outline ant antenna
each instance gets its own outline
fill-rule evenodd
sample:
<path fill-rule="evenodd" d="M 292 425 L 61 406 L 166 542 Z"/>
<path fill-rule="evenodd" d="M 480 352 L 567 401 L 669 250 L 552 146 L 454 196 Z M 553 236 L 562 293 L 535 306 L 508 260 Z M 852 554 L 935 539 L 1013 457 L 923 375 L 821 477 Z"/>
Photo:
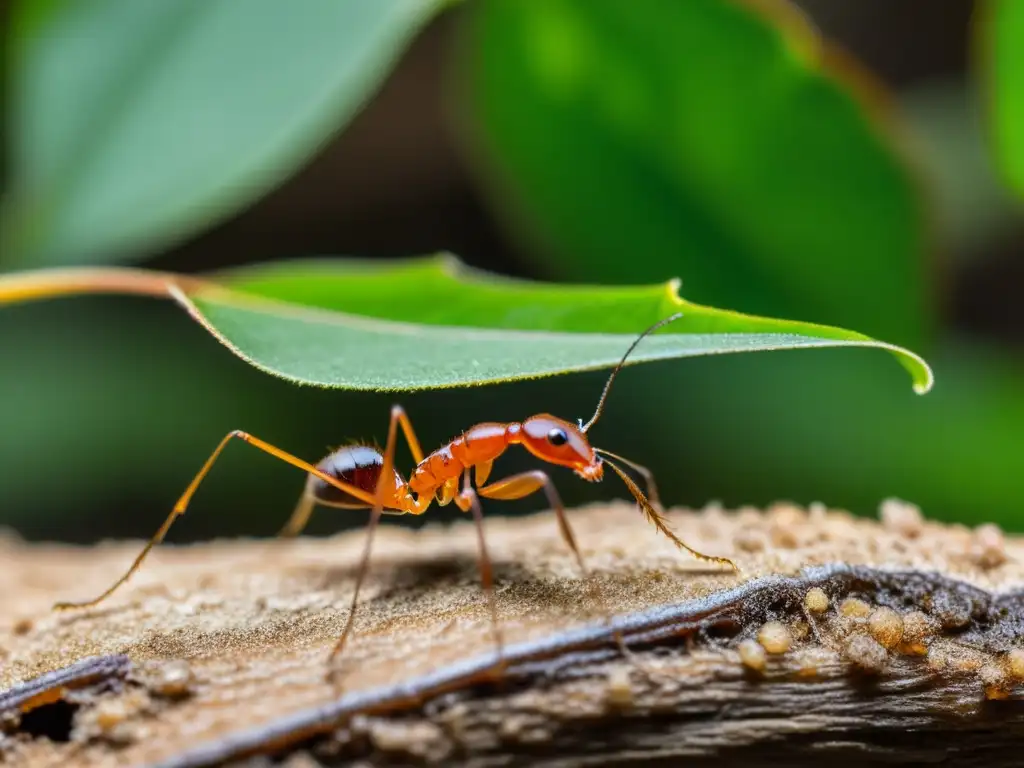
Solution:
<path fill-rule="evenodd" d="M 683 312 L 678 312 L 656 323 L 644 331 L 634 340 L 610 375 L 606 383 L 593 416 L 585 425 L 580 421 L 580 431 L 586 433 L 603 413 L 604 406 L 613 382 L 629 356 L 634 350 L 643 338 L 662 327 L 667 325 L 683 317 Z"/>

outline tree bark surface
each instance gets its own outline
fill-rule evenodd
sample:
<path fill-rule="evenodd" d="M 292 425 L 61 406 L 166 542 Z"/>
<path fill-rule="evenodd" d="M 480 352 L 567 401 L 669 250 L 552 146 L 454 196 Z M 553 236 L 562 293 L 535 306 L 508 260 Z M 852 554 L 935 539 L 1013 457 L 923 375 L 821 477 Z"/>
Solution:
<path fill-rule="evenodd" d="M 976 530 L 922 521 L 909 506 L 889 503 L 883 521 L 857 519 L 839 511 L 779 504 L 767 511 L 672 511 L 670 524 L 694 548 L 735 559 L 740 573 L 694 560 L 657 535 L 632 505 L 613 504 L 569 512 L 591 575 L 583 579 L 549 512 L 528 518 L 487 520 L 506 664 L 499 680 L 490 615 L 479 585 L 475 533 L 469 522 L 410 531 L 392 523 L 379 530 L 352 640 L 331 676 L 325 660 L 346 619 L 364 539 L 358 531 L 320 540 L 219 542 L 157 549 L 130 582 L 98 607 L 52 613 L 54 601 L 90 598 L 110 585 L 138 553 L 138 542 L 86 548 L 30 544 L 0 537 L 0 760 L 19 766 L 151 766 L 262 765 L 282 758 L 288 766 L 359 764 L 544 765 L 721 765 L 1020 764 L 1024 720 L 1020 683 L 1024 676 L 1024 541 L 986 526 Z"/>

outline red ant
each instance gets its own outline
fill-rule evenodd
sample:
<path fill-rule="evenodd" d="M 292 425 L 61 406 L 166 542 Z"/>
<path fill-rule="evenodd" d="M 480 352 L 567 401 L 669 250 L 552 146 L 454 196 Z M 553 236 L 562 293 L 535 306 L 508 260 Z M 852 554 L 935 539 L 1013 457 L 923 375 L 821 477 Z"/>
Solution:
<path fill-rule="evenodd" d="M 490 606 L 493 629 L 501 658 L 502 644 L 493 589 L 492 567 L 485 542 L 480 498 L 515 500 L 543 489 L 558 521 L 560 532 L 585 577 L 587 570 L 554 485 L 546 472 L 536 469 L 487 484 L 494 461 L 512 445 L 521 445 L 544 462 L 569 468 L 586 481 L 601 481 L 605 464 L 622 479 L 648 520 L 677 546 L 700 559 L 737 568 L 730 559 L 702 554 L 688 546 L 669 528 L 662 513 L 653 474 L 646 468 L 616 454 L 591 446 L 586 434 L 601 416 L 610 388 L 631 353 L 645 336 L 683 316 L 679 312 L 654 324 L 635 339 L 610 375 L 590 421 L 576 425 L 548 414 L 538 414 L 521 422 L 477 424 L 426 457 L 402 406 L 392 406 L 387 440 L 384 451 L 365 445 L 352 445 L 338 449 L 314 466 L 243 431 L 232 431 L 218 445 L 173 508 L 168 517 L 127 570 L 109 589 L 90 601 L 58 603 L 56 609 L 92 607 L 106 598 L 130 578 L 153 547 L 162 541 L 175 519 L 184 512 L 197 488 L 229 441 L 236 437 L 310 474 L 303 494 L 281 535 L 296 536 L 303 530 L 316 504 L 339 508 L 372 508 L 372 512 L 351 606 L 344 629 L 328 658 L 330 662 L 342 651 L 352 630 L 360 588 L 368 569 L 374 533 L 382 513 L 423 515 L 434 501 L 443 506 L 453 502 L 464 512 L 472 513 L 477 532 L 482 583 Z M 417 464 L 406 482 L 393 465 L 399 424 Z M 647 496 L 613 458 L 645 477 Z"/>

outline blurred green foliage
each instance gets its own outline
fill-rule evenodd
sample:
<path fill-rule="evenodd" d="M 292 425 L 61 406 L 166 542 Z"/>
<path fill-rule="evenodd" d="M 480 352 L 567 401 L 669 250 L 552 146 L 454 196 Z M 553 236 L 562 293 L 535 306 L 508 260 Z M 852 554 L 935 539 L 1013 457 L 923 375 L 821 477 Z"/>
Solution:
<path fill-rule="evenodd" d="M 574 279 L 642 281 L 680 273 L 688 296 L 702 302 L 740 307 L 747 311 L 844 325 L 912 345 L 920 342 L 931 325 L 922 204 L 908 170 L 885 135 L 887 127 L 862 107 L 842 82 L 820 68 L 820 41 L 787 14 L 771 20 L 752 10 L 755 4 L 702 0 L 666 4 L 660 0 L 526 1 L 490 0 L 470 9 L 459 69 L 464 75 L 470 137 L 477 141 L 498 212 L 518 235 L 532 234 L 547 271 Z"/>
<path fill-rule="evenodd" d="M 549 268 L 566 277 L 620 281 L 667 268 L 681 273 L 693 298 L 723 306 L 755 306 L 790 316 L 852 323 L 884 338 L 921 340 L 927 353 L 941 356 L 936 394 L 920 404 L 876 382 L 874 370 L 853 359 L 805 360 L 769 367 L 754 358 L 689 368 L 685 378 L 652 379 L 639 431 L 658 452 L 674 451 L 694 477 L 685 484 L 695 494 L 722 495 L 733 503 L 752 497 L 840 498 L 847 505 L 867 510 L 884 494 L 907 495 L 938 516 L 1019 525 L 1024 493 L 1018 448 L 1024 429 L 1024 383 L 1019 368 L 988 352 L 967 353 L 940 332 L 935 341 L 935 246 L 930 247 L 924 183 L 906 157 L 905 128 L 859 102 L 849 74 L 826 68 L 822 45 L 774 3 L 781 15 L 775 27 L 753 4 L 703 0 L 674 4 L 670 13 L 655 0 L 625 6 L 615 1 L 534 3 L 494 0 L 475 6 L 464 31 L 462 71 L 469 104 L 468 129 L 484 158 L 492 199 L 516 233 L 528 233 L 550 255 Z M 619 78 L 644 85 L 627 88 L 633 101 L 610 106 Z M 645 261 L 620 258 L 630 240 L 644 244 Z M 539 40 L 564 41 L 554 57 Z M 1009 131 L 1024 136 L 1024 120 L 1009 120 Z"/>
<path fill-rule="evenodd" d="M 26 0 L 16 4 L 11 24 L 10 124 L 12 171 L 4 210 L 5 266 L 136 258 L 227 215 L 284 179 L 363 105 L 414 33 L 440 3 L 436 0 L 313 0 L 293 5 L 271 0 L 174 0 L 86 0 L 82 2 Z"/>
<path fill-rule="evenodd" d="M 979 41 L 980 56 L 986 77 L 986 95 L 989 100 L 993 146 L 997 160 L 1009 184 L 1020 194 L 1024 195 L 1024 81 L 1024 4 L 1010 0 L 990 0 L 979 25 L 982 35 Z"/>
<path fill-rule="evenodd" d="M 1024 29 L 1015 0 L 989 1 L 978 35 L 981 87 L 987 98 L 988 131 L 943 131 L 950 109 L 900 111 L 820 41 L 783 0 L 617 0 L 466 0 L 450 9 L 459 23 L 449 71 L 456 134 L 482 191 L 535 274 L 591 283 L 646 283 L 681 276 L 687 298 L 716 306 L 851 327 L 935 357 L 938 386 L 926 399 L 913 396 L 877 352 L 827 351 L 797 355 L 722 357 L 629 371 L 602 426 L 601 443 L 656 468 L 666 500 L 698 504 L 715 497 L 732 504 L 815 499 L 869 513 L 888 494 L 911 498 L 932 515 L 1020 528 L 1024 497 L 1019 448 L 1024 430 L 1024 363 L 999 341 L 964 337 L 955 330 L 938 294 L 954 236 L 977 243 L 1020 213 L 1004 203 L 950 232 L 947 223 L 966 211 L 951 157 L 976 172 L 980 159 L 995 158 L 1001 175 L 1020 188 L 1024 119 L 1020 114 Z M 253 0 L 193 0 L 174 4 L 113 0 L 17 0 L 6 30 L 8 173 L 3 188 L 2 268 L 154 258 L 253 202 L 291 175 L 371 97 L 416 31 L 444 4 L 425 0 L 311 0 L 294 6 Z M 109 532 L 147 535 L 224 432 L 241 427 L 314 459 L 327 442 L 381 434 L 391 396 L 304 390 L 256 373 L 221 350 L 169 307 L 89 300 L 3 310 L 0 321 L 5 376 L 0 377 L 0 519 L 33 535 L 91 539 Z M 519 418 L 535 410 L 587 415 L 603 377 L 581 377 L 403 398 L 425 443 L 440 442 L 476 420 Z M 227 454 L 176 537 L 243 530 L 269 534 L 287 516 L 302 479 L 240 450 Z M 600 488 L 560 488 L 569 503 L 601 497 Z M 968 149 L 992 135 L 989 154 Z"/>

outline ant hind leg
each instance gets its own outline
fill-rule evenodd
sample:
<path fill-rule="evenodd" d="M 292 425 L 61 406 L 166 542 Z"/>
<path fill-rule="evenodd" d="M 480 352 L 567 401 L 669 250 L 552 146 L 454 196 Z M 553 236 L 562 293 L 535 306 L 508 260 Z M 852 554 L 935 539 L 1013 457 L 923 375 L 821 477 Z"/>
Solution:
<path fill-rule="evenodd" d="M 196 490 L 226 446 L 233 439 L 239 439 L 295 467 L 317 476 L 343 491 L 372 503 L 373 498 L 360 489 L 342 482 L 322 472 L 313 465 L 243 431 L 235 430 L 226 435 L 220 442 L 176 503 L 162 525 L 147 543 L 128 569 L 114 584 L 95 598 L 79 602 L 60 602 L 53 607 L 57 610 L 63 610 L 92 607 L 103 601 L 127 581 L 139 568 L 150 551 L 163 540 L 176 519 L 185 512 Z"/>

